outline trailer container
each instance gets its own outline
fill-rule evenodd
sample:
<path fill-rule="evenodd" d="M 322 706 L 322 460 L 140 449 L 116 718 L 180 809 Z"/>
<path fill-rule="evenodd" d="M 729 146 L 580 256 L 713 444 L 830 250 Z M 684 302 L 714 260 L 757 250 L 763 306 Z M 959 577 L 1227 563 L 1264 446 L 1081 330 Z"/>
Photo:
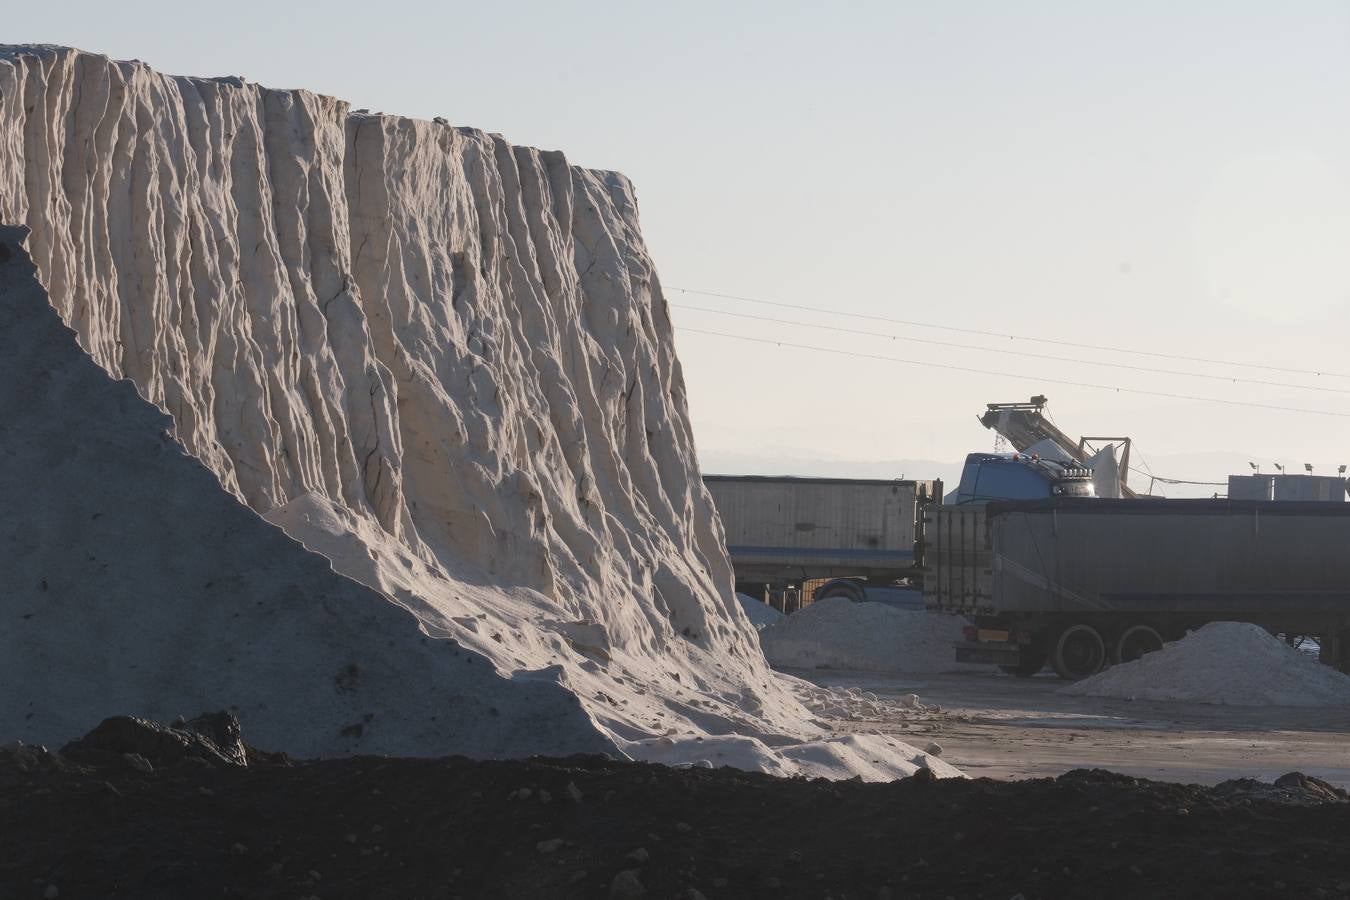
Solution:
<path fill-rule="evenodd" d="M 1083 677 L 1114 661 L 1128 661 L 1210 620 L 1252 621 L 1276 633 L 1317 635 L 1325 659 L 1344 668 L 1350 627 L 1350 503 L 1213 500 L 1121 500 L 1058 498 L 1046 500 L 991 503 L 982 508 L 929 507 L 926 520 L 925 604 L 932 610 L 969 615 L 973 622 L 956 653 L 958 661 L 996 663 L 1022 675 L 1037 672 L 1048 659 L 1063 677 Z"/>
<path fill-rule="evenodd" d="M 941 482 L 924 480 L 888 480 L 709 475 L 704 478 L 724 525 L 727 547 L 739 584 L 754 594 L 756 585 L 797 584 L 816 578 L 854 576 L 878 583 L 889 583 L 917 572 L 922 508 L 932 498 L 941 498 Z"/>

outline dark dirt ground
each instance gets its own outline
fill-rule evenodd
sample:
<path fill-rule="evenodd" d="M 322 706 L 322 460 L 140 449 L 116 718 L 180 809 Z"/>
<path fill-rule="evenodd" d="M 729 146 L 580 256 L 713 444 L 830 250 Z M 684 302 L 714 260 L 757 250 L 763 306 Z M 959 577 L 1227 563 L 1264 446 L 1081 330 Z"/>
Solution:
<path fill-rule="evenodd" d="M 1292 780 L 1286 790 L 1249 782 L 1203 787 L 1144 781 L 1094 770 L 1023 782 L 914 779 L 887 784 L 786 780 L 731 770 L 675 769 L 595 757 L 498 762 L 369 758 L 302 762 L 250 752 L 250 764 L 149 751 L 140 757 L 67 748 L 62 758 L 27 749 L 0 749 L 0 898 L 84 897 L 437 898 L 544 897 L 765 898 L 1012 897 L 1350 896 L 1350 802 L 1317 782 Z"/>

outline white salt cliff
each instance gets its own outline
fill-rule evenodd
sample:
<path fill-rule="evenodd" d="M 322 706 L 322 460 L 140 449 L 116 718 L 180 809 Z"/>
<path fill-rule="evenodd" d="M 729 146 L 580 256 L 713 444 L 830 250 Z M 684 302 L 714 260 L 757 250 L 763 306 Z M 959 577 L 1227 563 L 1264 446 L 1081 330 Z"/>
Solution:
<path fill-rule="evenodd" d="M 59 47 L 0 47 L 0 223 L 6 225 L 0 269 L 0 492 L 6 499 L 0 518 L 0 738 L 59 744 L 112 713 L 169 717 L 232 705 L 257 744 L 304 755 L 368 753 L 506 756 L 600 751 L 646 759 L 869 779 L 954 769 L 886 737 L 831 738 L 763 661 L 753 629 L 736 601 L 717 517 L 699 476 L 666 304 L 639 231 L 633 187 L 620 175 L 571 167 L 561 154 L 512 146 L 496 135 L 402 118 L 351 113 L 343 102 L 302 91 L 270 90 L 239 80 L 163 76 L 147 67 Z"/>

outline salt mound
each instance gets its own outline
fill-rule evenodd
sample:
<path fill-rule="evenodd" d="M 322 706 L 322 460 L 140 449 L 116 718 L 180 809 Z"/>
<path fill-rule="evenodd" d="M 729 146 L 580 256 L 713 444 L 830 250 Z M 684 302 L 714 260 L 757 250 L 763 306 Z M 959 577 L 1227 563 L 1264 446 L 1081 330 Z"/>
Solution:
<path fill-rule="evenodd" d="M 745 594 L 737 593 L 736 598 L 750 622 L 757 630 L 761 631 L 768 626 L 774 624 L 784 618 L 784 614 L 763 602 Z"/>
<path fill-rule="evenodd" d="M 1248 623 L 1216 622 L 1204 626 L 1181 639 L 1135 661 L 1117 666 L 1061 689 L 1064 693 L 1113 698 L 1259 706 L 1350 706 L 1350 677 L 1292 648 L 1257 625 Z"/>
<path fill-rule="evenodd" d="M 2 331 L 5 468 L 0 533 L 14 536 L 0 560 L 0 738 L 59 744 L 114 713 L 166 719 L 234 705 L 246 730 L 274 748 L 302 754 L 364 753 L 514 755 L 602 748 L 635 757 L 693 754 L 701 738 L 747 738 L 738 765 L 802 774 L 850 771 L 861 754 L 834 742 L 763 659 L 753 627 L 737 608 L 719 520 L 699 475 L 668 308 L 641 235 L 633 186 L 619 174 L 572 167 L 562 154 L 515 146 L 478 130 L 351 111 L 342 100 L 222 78 L 168 77 L 145 66 L 58 47 L 0 47 L 0 223 L 25 224 L 37 279 L 8 264 L 5 302 L 38 323 L 42 304 L 75 333 L 52 331 L 34 358 L 19 328 Z M 878 739 L 863 776 L 912 771 L 913 754 Z"/>
<path fill-rule="evenodd" d="M 439 749 L 484 757 L 608 749 L 610 745 L 555 668 L 502 676 L 487 657 L 451 640 L 431 641 L 427 626 L 374 590 L 334 573 L 327 559 L 307 551 L 232 497 L 212 474 L 171 438 L 172 420 L 138 396 L 130 381 L 114 381 L 84 353 L 56 314 L 15 243 L 17 229 L 0 228 L 0 385 L 0 497 L 0 539 L 6 543 L 0 561 L 0 735 L 58 746 L 111 714 L 124 713 L 164 721 L 230 706 L 259 744 L 305 757 L 356 753 L 418 755 Z"/>
<path fill-rule="evenodd" d="M 961 639 L 965 619 L 930 612 L 898 609 L 886 604 L 852 601 L 841 596 L 818 601 L 760 631 L 760 641 L 769 664 L 781 668 L 824 668 L 915 673 L 931 673 L 967 669 L 988 670 L 983 666 L 971 666 L 955 662 L 954 644 Z"/>

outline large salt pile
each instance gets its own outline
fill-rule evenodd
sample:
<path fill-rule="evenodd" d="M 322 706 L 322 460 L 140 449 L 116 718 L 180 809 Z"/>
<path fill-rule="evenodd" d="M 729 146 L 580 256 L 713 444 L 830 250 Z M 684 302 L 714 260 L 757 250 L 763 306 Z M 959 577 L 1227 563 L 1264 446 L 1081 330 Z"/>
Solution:
<path fill-rule="evenodd" d="M 0 227 L 0 301 L 0 496 L 4 496 L 0 652 L 0 735 L 55 744 L 118 709 L 166 721 L 195 710 L 234 705 L 262 743 L 308 756 L 347 752 L 406 753 L 445 742 L 478 756 L 516 755 L 532 746 L 540 754 L 556 746 L 597 751 L 608 746 L 567 689 L 561 672 L 544 669 L 501 678 L 484 655 L 449 641 L 430 642 L 417 621 L 375 591 L 333 572 L 325 558 L 306 551 L 225 492 L 216 478 L 171 438 L 172 420 L 139 397 L 129 381 L 114 381 L 81 350 L 14 247 L 18 229 Z"/>
<path fill-rule="evenodd" d="M 961 640 L 965 619 L 923 611 L 898 609 L 882 603 L 854 602 L 841 596 L 820 600 L 760 631 L 761 645 L 770 664 L 780 668 L 822 668 L 915 673 L 929 673 L 988 668 L 955 663 L 954 643 Z"/>
<path fill-rule="evenodd" d="M 1133 662 L 1116 666 L 1062 689 L 1065 693 L 1127 699 L 1198 702 L 1216 704 L 1274 706 L 1350 706 L 1350 678 L 1289 646 L 1257 625 L 1247 623 L 1217 622 L 1208 624 L 1183 638 Z"/>
<path fill-rule="evenodd" d="M 13 231 L 5 232 L 0 439 L 0 534 L 8 543 L 0 567 L 0 739 L 61 743 L 113 712 L 164 718 L 232 705 L 258 742 L 300 754 L 364 753 L 510 755 L 604 749 L 640 758 L 725 762 L 787 774 L 894 777 L 926 764 L 924 754 L 878 737 L 832 741 L 764 662 L 751 625 L 737 609 L 719 524 L 698 472 L 666 303 L 641 238 L 632 186 L 620 175 L 571 167 L 561 154 L 512 146 L 500 137 L 437 123 L 354 113 L 336 99 L 220 78 L 165 77 L 146 66 L 60 48 L 0 47 L 0 223 L 26 225 L 36 278 Z"/>

